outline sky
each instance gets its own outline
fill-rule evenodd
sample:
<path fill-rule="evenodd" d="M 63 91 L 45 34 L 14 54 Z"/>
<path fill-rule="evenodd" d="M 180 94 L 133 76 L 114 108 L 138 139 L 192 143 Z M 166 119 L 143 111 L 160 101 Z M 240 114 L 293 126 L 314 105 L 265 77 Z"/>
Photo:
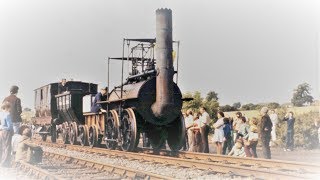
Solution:
<path fill-rule="evenodd" d="M 183 93 L 188 92 L 200 91 L 204 97 L 208 91 L 217 91 L 220 104 L 231 104 L 235 102 L 248 103 L 275 102 L 284 103 L 290 101 L 293 91 L 300 83 L 307 82 L 312 86 L 312 95 L 318 100 L 320 93 L 320 62 L 320 1 L 274 0 L 198 0 L 194 1 L 160 0 L 156 1 L 144 0 L 128 1 L 122 0 L 113 1 L 101 0 L 0 0 L 0 98 L 7 96 L 11 85 L 18 85 L 20 89 L 19 96 L 24 107 L 33 107 L 34 95 L 33 90 L 39 87 L 64 78 L 96 83 L 102 86 L 106 85 L 107 78 L 106 57 L 121 56 L 123 38 L 155 38 L 155 9 L 160 8 L 171 8 L 173 12 L 173 38 L 181 42 L 179 61 L 179 87 Z M 120 84 L 120 65 L 116 62 L 111 62 L 111 88 Z"/>

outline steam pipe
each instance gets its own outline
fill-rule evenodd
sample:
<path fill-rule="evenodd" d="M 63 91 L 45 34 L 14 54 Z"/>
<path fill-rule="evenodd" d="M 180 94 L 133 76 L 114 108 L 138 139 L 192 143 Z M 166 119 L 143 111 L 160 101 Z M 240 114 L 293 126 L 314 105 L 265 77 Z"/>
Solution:
<path fill-rule="evenodd" d="M 173 79 L 174 71 L 172 53 L 173 48 L 172 45 L 172 11 L 169 9 L 157 9 L 156 12 L 156 57 L 157 61 L 156 66 L 157 73 L 156 82 L 156 102 L 152 106 L 152 110 L 154 114 L 157 118 L 165 117 L 172 109 L 174 105 L 173 88 Z"/>

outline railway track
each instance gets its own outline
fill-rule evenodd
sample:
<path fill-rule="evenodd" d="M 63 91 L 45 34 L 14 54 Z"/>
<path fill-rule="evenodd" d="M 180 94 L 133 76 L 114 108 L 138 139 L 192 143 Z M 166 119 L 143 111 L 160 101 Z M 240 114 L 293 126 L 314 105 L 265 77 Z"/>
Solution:
<path fill-rule="evenodd" d="M 42 163 L 35 165 L 30 164 L 25 162 L 20 162 L 15 165 L 17 169 L 26 173 L 31 176 L 35 179 L 58 180 L 69 179 L 131 179 L 172 179 L 171 177 L 150 173 L 151 172 L 140 171 L 128 168 L 99 162 L 83 158 L 75 157 L 65 154 L 49 152 L 44 152 L 44 158 Z"/>
<path fill-rule="evenodd" d="M 48 146 L 59 148 L 64 148 L 70 150 L 88 153 L 91 154 L 97 154 L 102 156 L 119 157 L 134 160 L 145 161 L 153 163 L 158 163 L 186 168 L 199 169 L 204 170 L 209 172 L 227 174 L 231 176 L 250 177 L 265 179 L 283 179 L 314 179 L 320 172 L 320 166 L 315 164 L 310 164 L 286 161 L 245 158 L 242 158 L 200 153 L 180 152 L 176 154 L 173 154 L 169 151 L 164 150 L 160 152 L 160 155 L 154 155 L 151 149 L 139 149 L 139 152 L 134 153 L 132 152 L 126 152 L 115 150 L 110 150 L 102 148 L 92 148 L 73 145 L 54 144 L 43 142 L 39 142 L 39 145 Z"/>

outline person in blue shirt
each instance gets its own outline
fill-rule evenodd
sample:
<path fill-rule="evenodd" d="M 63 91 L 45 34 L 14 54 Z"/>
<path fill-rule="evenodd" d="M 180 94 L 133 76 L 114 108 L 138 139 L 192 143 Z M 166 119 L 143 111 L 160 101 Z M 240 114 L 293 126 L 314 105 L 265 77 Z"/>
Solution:
<path fill-rule="evenodd" d="M 224 133 L 224 140 L 222 153 L 223 155 L 227 155 L 227 148 L 229 152 L 231 151 L 233 146 L 232 139 L 232 128 L 229 118 L 224 118 L 223 121 L 224 121 L 224 125 L 223 129 Z"/>
<path fill-rule="evenodd" d="M 107 99 L 107 92 L 108 90 L 106 86 L 106 88 L 102 88 L 100 92 L 96 94 L 91 108 L 91 112 L 94 113 L 102 112 L 106 112 L 106 110 L 104 110 L 101 104 L 97 102 L 106 101 Z"/>
<path fill-rule="evenodd" d="M 284 120 L 285 121 L 287 122 L 287 128 L 286 145 L 286 149 L 285 147 L 284 151 L 292 151 L 294 147 L 294 128 L 295 118 L 293 116 L 293 112 L 290 111 L 290 112 L 285 115 Z"/>
<path fill-rule="evenodd" d="M 8 167 L 10 166 L 11 158 L 11 143 L 13 132 L 13 126 L 12 119 L 10 114 L 10 110 L 11 106 L 9 102 L 5 101 L 6 102 L 3 102 L 1 106 L 2 112 L 0 112 L 0 118 L 1 122 L 0 129 L 0 140 L 1 156 L 0 163 L 2 167 Z"/>

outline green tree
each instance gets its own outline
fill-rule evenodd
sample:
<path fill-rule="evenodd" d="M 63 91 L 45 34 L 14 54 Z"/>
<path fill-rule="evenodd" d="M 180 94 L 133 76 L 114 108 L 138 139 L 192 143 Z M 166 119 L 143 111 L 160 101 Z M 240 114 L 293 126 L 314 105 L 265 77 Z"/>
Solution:
<path fill-rule="evenodd" d="M 215 100 L 213 101 L 218 101 L 219 97 L 218 99 L 218 95 L 215 91 L 211 91 L 207 93 L 206 100 L 208 101 Z"/>
<path fill-rule="evenodd" d="M 238 109 L 234 107 L 229 105 L 224 105 L 226 106 L 222 106 L 218 109 L 221 111 L 226 112 L 235 111 Z"/>
<path fill-rule="evenodd" d="M 235 102 L 237 103 L 233 103 L 232 107 L 237 110 L 241 107 L 241 103 L 239 102 Z"/>
<path fill-rule="evenodd" d="M 303 83 L 299 85 L 298 86 L 294 91 L 293 96 L 291 100 L 292 104 L 295 106 L 300 107 L 304 105 L 305 104 L 309 104 L 313 102 L 313 98 L 310 94 L 311 88 L 309 84 L 307 83 Z"/>
<path fill-rule="evenodd" d="M 280 104 L 275 102 L 270 102 L 272 103 L 268 103 L 267 107 L 270 109 L 276 109 L 280 107 Z"/>

